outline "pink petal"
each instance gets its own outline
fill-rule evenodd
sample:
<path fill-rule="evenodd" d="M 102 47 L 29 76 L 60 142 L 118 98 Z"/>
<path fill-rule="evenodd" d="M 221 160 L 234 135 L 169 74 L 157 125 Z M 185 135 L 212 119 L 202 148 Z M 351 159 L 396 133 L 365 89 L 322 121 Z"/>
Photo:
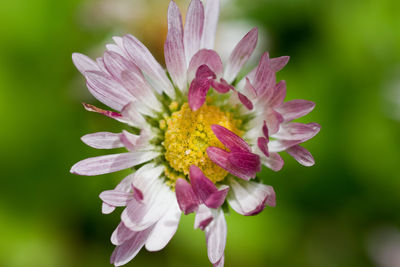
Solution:
<path fill-rule="evenodd" d="M 82 136 L 81 139 L 85 144 L 94 148 L 101 149 L 108 149 L 119 148 L 124 146 L 120 141 L 119 135 L 121 135 L 117 133 L 103 132 L 96 132 L 98 133 L 89 134 Z"/>
<path fill-rule="evenodd" d="M 184 213 L 186 215 L 190 213 L 194 212 L 198 209 L 199 201 L 196 195 L 193 190 L 192 186 L 185 180 L 180 178 L 176 182 L 175 191 L 177 200 L 180 208 Z"/>
<path fill-rule="evenodd" d="M 306 124 L 300 123 L 286 123 L 281 125 L 279 132 L 274 135 L 275 138 L 287 140 L 302 140 L 302 143 L 303 142 L 312 138 L 320 131 L 320 125 L 316 123 L 310 123 Z"/>
<path fill-rule="evenodd" d="M 257 142 L 257 144 L 259 148 L 264 154 L 265 156 L 269 157 L 268 144 L 268 140 L 264 137 L 258 137 Z"/>
<path fill-rule="evenodd" d="M 215 263 L 214 262 L 213 267 L 223 267 L 224 265 L 224 260 L 225 258 L 223 254 L 219 261 Z"/>
<path fill-rule="evenodd" d="M 176 201 L 174 201 L 170 208 L 165 214 L 155 225 L 153 230 L 146 241 L 145 246 L 148 251 L 158 251 L 164 248 L 168 243 L 171 239 L 175 233 L 178 227 L 181 214 L 181 212 Z"/>
<path fill-rule="evenodd" d="M 210 127 L 215 135 L 229 150 L 234 151 L 245 151 L 250 152 L 251 150 L 250 146 L 241 138 L 234 133 L 222 126 L 215 124 Z"/>
<path fill-rule="evenodd" d="M 104 214 L 108 214 L 112 213 L 115 209 L 115 207 L 107 204 L 103 202 L 102 205 L 102 213 Z"/>
<path fill-rule="evenodd" d="M 262 163 L 274 171 L 278 171 L 282 169 L 284 162 L 283 160 L 278 153 L 272 152 L 270 152 L 270 156 L 265 158 L 263 156 L 262 161 Z"/>
<path fill-rule="evenodd" d="M 275 72 L 276 72 L 280 71 L 283 67 L 285 67 L 288 62 L 290 58 L 289 56 L 281 56 L 281 57 L 270 59 L 270 68 Z"/>
<path fill-rule="evenodd" d="M 128 103 L 132 100 L 132 95 L 124 88 L 120 84 L 113 80 L 109 77 L 101 72 L 95 71 L 86 71 L 85 75 L 87 82 L 87 86 L 92 95 L 101 102 L 110 107 L 114 109 L 119 111 Z"/>
<path fill-rule="evenodd" d="M 222 258 L 224 253 L 226 242 L 227 232 L 227 228 L 225 219 L 223 211 L 220 209 L 218 213 L 214 219 L 205 230 L 207 245 L 208 256 L 211 263 L 215 264 Z"/>
<path fill-rule="evenodd" d="M 230 178 L 229 183 L 232 189 L 228 196 L 228 201 L 231 207 L 238 213 L 247 216 L 255 215 L 261 212 L 266 206 L 264 205 L 275 206 L 275 193 L 272 187 L 260 183 L 254 182 L 247 182 Z"/>
<path fill-rule="evenodd" d="M 89 176 L 115 172 L 121 170 L 135 166 L 141 164 L 150 160 L 158 156 L 158 152 L 147 151 L 145 152 L 133 152 L 117 154 L 108 155 L 90 158 L 81 161 L 77 163 L 71 168 L 70 172 L 76 174 Z"/>
<path fill-rule="evenodd" d="M 218 93 L 223 94 L 229 92 L 231 90 L 233 90 L 234 92 L 235 88 L 231 85 L 229 84 L 222 78 L 221 77 L 220 82 L 215 81 L 217 80 L 212 80 L 211 85 Z"/>
<path fill-rule="evenodd" d="M 257 94 L 257 93 L 254 87 L 250 81 L 248 77 L 246 77 L 246 82 L 244 88 L 243 87 L 243 92 L 252 99 L 256 98 Z"/>
<path fill-rule="evenodd" d="M 284 81 L 280 81 L 279 83 L 275 85 L 274 91 L 272 97 L 269 101 L 269 105 L 273 108 L 280 106 L 283 102 L 286 96 L 286 82 Z"/>
<path fill-rule="evenodd" d="M 210 68 L 212 72 L 214 72 L 217 77 L 221 76 L 223 69 L 222 61 L 221 60 L 219 56 L 214 50 L 203 49 L 199 51 L 192 57 L 188 69 L 188 81 L 192 81 L 195 76 L 196 72 L 201 65 L 206 65 Z"/>
<path fill-rule="evenodd" d="M 267 126 L 266 121 L 264 121 L 262 129 L 262 131 L 264 135 L 267 140 L 268 142 L 269 140 L 269 131 Z"/>
<path fill-rule="evenodd" d="M 258 29 L 254 27 L 251 31 L 246 34 L 236 46 L 230 56 L 227 65 L 225 69 L 224 77 L 228 83 L 232 83 L 243 66 L 247 61 L 252 54 L 256 46 L 258 38 Z"/>
<path fill-rule="evenodd" d="M 218 21 L 220 5 L 220 1 L 218 0 L 203 0 L 205 6 L 204 10 L 205 10 L 204 24 L 202 37 L 201 44 L 201 48 L 213 49 L 214 47 L 214 43 L 215 37 Z"/>
<path fill-rule="evenodd" d="M 85 55 L 78 53 L 73 53 L 72 55 L 72 59 L 74 64 L 79 71 L 84 75 L 85 72 L 88 71 L 100 71 L 100 69 L 96 62 L 91 59 Z"/>
<path fill-rule="evenodd" d="M 143 246 L 145 243 L 152 229 L 150 228 L 149 228 L 143 231 L 137 232 L 136 232 L 134 236 L 129 240 L 128 240 L 121 245 L 116 247 L 111 258 L 111 263 L 115 265 L 115 266 L 119 266 L 123 265 L 127 263 L 134 258 Z"/>
<path fill-rule="evenodd" d="M 240 101 L 248 110 L 252 110 L 253 109 L 253 105 L 251 101 L 244 95 L 239 92 L 237 92 L 238 97 Z"/>
<path fill-rule="evenodd" d="M 305 100 L 299 99 L 297 100 L 292 100 L 284 103 L 279 107 L 277 109 L 278 112 L 282 114 L 283 117 L 285 122 L 291 121 L 298 118 L 302 117 L 306 115 L 314 109 L 315 105 L 315 103 Z"/>
<path fill-rule="evenodd" d="M 151 84 L 159 93 L 164 92 L 169 96 L 173 98 L 175 96 L 175 92 L 173 87 L 170 82 L 164 70 L 160 65 L 155 59 L 148 49 L 138 40 L 134 37 L 130 35 L 125 35 L 123 38 L 123 45 L 127 53 L 132 60 L 134 64 L 140 68 L 147 76 Z"/>
<path fill-rule="evenodd" d="M 224 203 L 229 190 L 229 187 L 227 186 L 223 186 L 217 191 L 209 195 L 205 202 L 204 203 L 207 207 L 211 208 L 216 209 L 222 206 L 223 202 Z"/>
<path fill-rule="evenodd" d="M 253 85 L 256 90 L 258 95 L 262 95 L 267 93 L 275 87 L 276 79 L 275 73 L 270 67 L 270 62 L 269 55 L 268 53 L 264 53 L 261 58 L 258 66 L 257 67 L 253 81 Z"/>
<path fill-rule="evenodd" d="M 193 189 L 193 193 L 194 192 L 200 201 L 205 202 L 209 196 L 213 193 L 219 191 L 211 180 L 209 180 L 197 166 L 191 164 L 190 169 L 190 173 L 189 173 L 191 185 Z"/>
<path fill-rule="evenodd" d="M 200 228 L 203 232 L 205 229 L 210 223 L 213 219 L 213 215 L 210 209 L 203 204 L 200 204 L 198 209 L 196 212 L 194 226 L 195 229 Z"/>
<path fill-rule="evenodd" d="M 101 200 L 109 205 L 116 207 L 119 207 L 126 206 L 129 201 L 133 198 L 133 194 L 131 193 L 124 192 L 113 190 L 106 190 L 108 191 L 103 191 L 99 196 Z"/>
<path fill-rule="evenodd" d="M 313 166 L 315 163 L 314 159 L 310 152 L 306 149 L 298 145 L 296 145 L 291 147 L 286 151 L 294 158 L 298 161 L 301 165 L 309 167 L 309 166 Z"/>
<path fill-rule="evenodd" d="M 201 65 L 198 69 L 196 73 L 196 77 L 192 82 L 189 89 L 188 96 L 188 100 L 190 108 L 194 111 L 198 110 L 204 103 L 206 99 L 206 96 L 211 84 L 211 80 L 215 78 L 215 74 L 205 65 Z"/>
<path fill-rule="evenodd" d="M 123 117 L 120 113 L 106 110 L 104 110 L 93 105 L 85 103 L 83 103 L 84 108 L 88 111 L 93 112 L 99 113 L 111 118 L 115 119 L 119 121 L 123 121 Z"/>
<path fill-rule="evenodd" d="M 255 174 L 256 173 L 260 171 L 261 171 L 261 165 L 259 156 L 253 153 L 249 152 L 231 152 L 228 157 L 228 160 L 234 165 L 244 171 L 250 172 Z"/>
<path fill-rule="evenodd" d="M 148 125 L 146 121 L 142 115 L 137 109 L 136 107 L 142 104 L 137 102 L 139 101 L 132 101 L 125 105 L 121 111 L 122 119 L 124 121 L 130 125 L 131 126 L 140 128 L 144 128 Z"/>
<path fill-rule="evenodd" d="M 166 65 L 169 73 L 176 85 L 182 90 L 186 87 L 186 60 L 183 39 L 183 31 L 181 15 L 179 9 L 174 1 L 171 1 L 169 5 L 168 12 L 168 32 L 166 41 L 164 47 L 164 52 Z"/>
<path fill-rule="evenodd" d="M 126 241 L 134 237 L 137 233 L 137 232 L 132 231 L 128 228 L 127 228 L 121 221 L 115 230 L 112 234 L 111 239 L 111 243 L 117 246 L 122 245 Z"/>
<path fill-rule="evenodd" d="M 126 71 L 130 71 L 138 73 L 140 73 L 140 69 L 131 61 L 129 61 L 118 53 L 111 51 L 106 51 L 103 58 L 105 67 L 110 74 L 117 80 L 121 80 L 122 76 L 122 73 Z"/>
<path fill-rule="evenodd" d="M 283 121 L 284 120 L 282 115 L 274 110 L 273 109 L 269 109 L 267 114 L 265 118 L 265 121 L 268 128 L 269 134 L 272 135 L 278 132 L 281 124 Z"/>
<path fill-rule="evenodd" d="M 198 52 L 200 48 L 203 31 L 204 17 L 204 10 L 203 5 L 200 0 L 192 0 L 190 4 L 187 12 L 185 25 L 184 32 L 184 44 L 187 66 L 192 58 L 194 54 Z"/>
<path fill-rule="evenodd" d="M 207 153 L 210 159 L 216 164 L 227 171 L 236 176 L 245 180 L 248 180 L 255 177 L 255 173 L 254 172 L 239 168 L 239 167 L 231 163 L 232 162 L 228 159 L 230 153 L 224 150 L 217 147 L 208 147 L 207 149 Z"/>

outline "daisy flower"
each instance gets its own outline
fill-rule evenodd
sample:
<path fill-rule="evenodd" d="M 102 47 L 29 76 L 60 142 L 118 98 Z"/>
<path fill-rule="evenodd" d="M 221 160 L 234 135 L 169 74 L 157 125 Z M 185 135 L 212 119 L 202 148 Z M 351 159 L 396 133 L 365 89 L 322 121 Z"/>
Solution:
<path fill-rule="evenodd" d="M 309 113 L 314 107 L 314 103 L 304 100 L 295 100 L 284 102 L 287 84 L 283 81 L 277 82 L 275 74 L 287 64 L 289 57 L 270 58 L 268 53 L 263 54 L 257 66 L 240 80 L 238 75 L 256 47 L 258 35 L 257 28 L 250 30 L 234 48 L 227 62 L 223 64 L 218 54 L 213 47 L 219 12 L 219 0 L 191 0 L 183 28 L 181 14 L 175 2 L 171 1 L 168 10 L 168 32 L 164 48 L 166 71 L 162 68 L 145 46 L 133 36 L 113 37 L 115 44 L 109 44 L 104 55 L 95 61 L 82 54 L 74 53 L 72 59 L 77 68 L 85 76 L 87 86 L 92 95 L 113 110 L 105 110 L 89 104 L 83 104 L 88 111 L 96 112 L 124 123 L 129 127 L 120 133 L 100 132 L 83 136 L 82 141 L 92 147 L 100 149 L 126 148 L 127 152 L 85 159 L 77 163 L 71 168 L 71 172 L 80 175 L 98 175 L 130 168 L 134 171 L 112 190 L 101 192 L 100 197 L 103 202 L 102 213 L 110 213 L 117 207 L 124 207 L 120 223 L 112 235 L 111 242 L 116 246 L 110 260 L 116 267 L 125 264 L 135 257 L 144 245 L 148 251 L 157 251 L 165 247 L 177 230 L 181 214 L 195 213 L 195 227 L 205 231 L 209 260 L 215 266 L 223 266 L 227 229 L 224 213 L 229 204 L 232 209 L 245 216 L 258 214 L 267 206 L 275 206 L 275 193 L 272 187 L 255 179 L 263 164 L 276 172 L 282 168 L 283 161 L 279 153 L 285 151 L 301 164 L 308 167 L 314 164 L 313 156 L 300 145 L 317 134 L 321 126 L 315 123 L 304 124 L 292 121 Z"/>

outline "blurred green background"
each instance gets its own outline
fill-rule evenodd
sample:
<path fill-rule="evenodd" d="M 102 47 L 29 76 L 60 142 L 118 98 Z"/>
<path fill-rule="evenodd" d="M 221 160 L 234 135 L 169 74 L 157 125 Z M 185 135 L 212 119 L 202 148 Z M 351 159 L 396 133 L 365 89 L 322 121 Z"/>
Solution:
<path fill-rule="evenodd" d="M 343 0 L 331 1 L 309 0 L 224 0 L 220 21 L 224 27 L 221 36 L 240 24 L 247 30 L 258 25 L 264 37 L 258 48 L 269 51 L 272 56 L 291 55 L 291 60 L 286 68 L 277 75 L 288 83 L 288 99 L 304 98 L 317 103 L 316 109 L 303 120 L 322 124 L 322 131 L 305 145 L 314 155 L 317 164 L 310 168 L 303 167 L 286 155 L 284 169 L 277 173 L 264 169 L 261 176 L 265 183 L 273 185 L 277 193 L 277 208 L 268 208 L 256 217 L 244 217 L 232 213 L 227 217 L 228 235 L 225 266 L 400 266 L 400 177 L 398 169 L 400 162 L 400 3 L 396 0 Z M 81 102 L 97 103 L 86 90 L 84 80 L 72 64 L 71 53 L 79 51 L 95 58 L 102 55 L 104 44 L 111 41 L 111 37 L 129 32 L 138 37 L 162 60 L 168 0 L 16 0 L 0 2 L 0 146 L 1 150 L 0 219 L 0 267 L 108 266 L 113 246 L 108 239 L 119 220 L 119 212 L 102 216 L 99 193 L 112 187 L 129 172 L 93 177 L 81 177 L 70 174 L 69 169 L 76 162 L 87 157 L 108 153 L 87 147 L 78 139 L 85 134 L 98 131 L 118 131 L 123 126 L 109 119 L 83 110 Z M 204 235 L 200 230 L 193 230 L 193 216 L 184 216 L 177 233 L 166 249 L 156 253 L 142 252 L 127 266 L 209 266 Z M 178 5 L 185 11 L 189 1 L 180 0 Z M 235 42 L 241 38 L 241 34 L 233 34 Z M 220 37 L 219 42 L 234 42 Z"/>

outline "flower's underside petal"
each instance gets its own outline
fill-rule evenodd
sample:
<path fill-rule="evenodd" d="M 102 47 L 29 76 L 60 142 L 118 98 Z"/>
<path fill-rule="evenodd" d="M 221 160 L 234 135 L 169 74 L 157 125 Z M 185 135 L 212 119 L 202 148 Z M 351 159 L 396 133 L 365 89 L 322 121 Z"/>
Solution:
<path fill-rule="evenodd" d="M 278 132 L 280 128 L 280 126 L 283 121 L 284 120 L 282 115 L 276 111 L 272 109 L 269 109 L 268 112 L 265 117 L 265 121 L 268 128 L 269 134 L 272 135 Z"/>
<path fill-rule="evenodd" d="M 229 130 L 222 126 L 216 124 L 212 124 L 211 128 L 216 137 L 231 151 L 241 151 L 250 152 L 251 150 L 250 146 L 241 138 Z"/>
<path fill-rule="evenodd" d="M 118 133 L 102 132 L 98 132 L 96 133 L 88 134 L 81 137 L 81 140 L 86 144 L 94 148 L 101 149 L 110 149 L 123 147 L 124 145 L 120 140 L 120 134 Z"/>
<path fill-rule="evenodd" d="M 115 207 L 103 202 L 102 205 L 102 213 L 104 214 L 108 214 L 112 213 L 115 209 Z"/>
<path fill-rule="evenodd" d="M 148 151 L 142 152 L 133 152 L 117 154 L 108 155 L 90 158 L 81 161 L 75 164 L 71 169 L 71 173 L 90 176 L 103 174 L 110 173 L 129 168 L 148 161 L 158 156 L 159 154 L 158 152 Z"/>
<path fill-rule="evenodd" d="M 113 190 L 106 190 L 108 191 L 103 191 L 99 196 L 101 200 L 109 205 L 116 207 L 119 207 L 126 206 L 129 201 L 133 198 L 133 194 L 131 193 L 124 192 Z"/>
<path fill-rule="evenodd" d="M 190 4 L 187 12 L 185 25 L 184 32 L 184 46 L 186 58 L 187 66 L 188 66 L 194 54 L 197 53 L 200 48 L 201 44 L 201 40 L 203 32 L 204 18 L 204 8 L 202 2 L 199 0 L 192 0 Z"/>
<path fill-rule="evenodd" d="M 133 231 L 132 231 L 123 224 L 123 222 L 120 222 L 116 229 L 114 231 L 111 236 L 111 243 L 117 246 L 121 245 L 126 241 L 132 238 L 137 232 Z"/>
<path fill-rule="evenodd" d="M 193 189 L 193 191 L 196 195 L 198 199 L 202 201 L 204 203 L 210 195 L 218 191 L 217 187 L 215 186 L 213 182 L 206 177 L 201 170 L 201 169 L 194 165 L 191 165 L 189 174 L 190 178 L 191 185 Z"/>
<path fill-rule="evenodd" d="M 277 72 L 281 70 L 284 66 L 285 67 L 288 62 L 290 58 L 289 56 L 281 56 L 281 57 L 270 59 L 270 67 L 273 71 Z"/>
<path fill-rule="evenodd" d="M 158 251 L 164 248 L 168 243 L 171 239 L 175 233 L 178 227 L 181 214 L 177 201 L 176 200 L 172 202 L 171 206 L 165 214 L 155 225 L 153 230 L 149 236 L 146 242 L 145 246 L 148 251 Z"/>
<path fill-rule="evenodd" d="M 73 53 L 72 55 L 72 59 L 74 64 L 79 71 L 84 75 L 85 72 L 88 71 L 100 71 L 100 69 L 96 62 L 94 61 L 90 58 L 85 55 L 78 53 Z"/>
<path fill-rule="evenodd" d="M 204 231 L 205 229 L 210 223 L 213 219 L 213 215 L 210 209 L 203 204 L 200 204 L 195 216 L 194 228 L 196 229 L 199 228 Z"/>
<path fill-rule="evenodd" d="M 192 58 L 189 65 L 187 75 L 189 83 L 190 82 L 194 79 L 196 72 L 201 65 L 206 65 L 210 68 L 212 72 L 214 72 L 217 77 L 221 76 L 223 69 L 223 67 L 221 59 L 217 53 L 213 50 L 205 49 L 201 49 L 203 50 L 198 51 Z"/>
<path fill-rule="evenodd" d="M 116 186 L 114 190 L 122 192 L 130 192 L 130 191 L 132 188 L 132 182 L 133 174 L 126 176 L 117 186 Z M 113 206 L 103 202 L 102 205 L 102 212 L 103 214 L 107 214 L 111 213 L 115 210 L 115 206 Z"/>
<path fill-rule="evenodd" d="M 265 205 L 275 206 L 275 193 L 272 187 L 260 183 L 249 181 L 251 182 L 247 182 L 230 178 L 228 182 L 231 187 L 231 191 L 229 193 L 227 198 L 228 202 L 233 209 L 238 213 L 246 216 L 255 215 L 259 213 L 264 209 Z"/>
<path fill-rule="evenodd" d="M 164 47 L 164 52 L 166 65 L 169 73 L 176 85 L 182 90 L 186 87 L 186 65 L 187 67 L 183 38 L 183 30 L 182 23 L 181 14 L 178 7 L 174 1 L 171 1 L 169 5 L 168 12 L 168 32 L 166 40 Z"/>
<path fill-rule="evenodd" d="M 127 53 L 135 65 L 139 67 L 143 72 L 153 87 L 160 93 L 164 92 L 170 97 L 174 98 L 175 94 L 174 89 L 167 76 L 164 70 L 160 65 L 155 59 L 148 49 L 139 41 L 131 35 L 125 35 L 123 38 L 123 45 Z"/>
<path fill-rule="evenodd" d="M 190 213 L 194 212 L 198 209 L 199 201 L 196 195 L 193 190 L 192 186 L 185 180 L 180 178 L 176 182 L 175 191 L 177 200 L 180 208 L 184 213 L 186 215 Z"/>
<path fill-rule="evenodd" d="M 212 80 L 211 85 L 218 93 L 223 94 L 229 92 L 231 90 L 235 90 L 235 88 L 231 85 L 226 82 L 222 77 L 220 80 L 220 82 L 215 81 L 217 80 Z"/>
<path fill-rule="evenodd" d="M 208 256 L 211 263 L 215 264 L 223 257 L 226 243 L 227 231 L 227 227 L 225 219 L 224 213 L 220 208 L 217 214 L 213 221 L 209 225 L 205 230 L 207 246 Z"/>
<path fill-rule="evenodd" d="M 229 187 L 227 186 L 222 186 L 219 190 L 209 195 L 207 199 L 204 202 L 205 205 L 210 208 L 215 209 L 219 208 L 224 202 L 228 193 L 229 189 Z"/>
<path fill-rule="evenodd" d="M 315 162 L 313 157 L 310 152 L 306 149 L 298 145 L 295 145 L 286 150 L 292 157 L 302 165 L 305 166 L 310 167 L 308 166 L 313 166 Z"/>
<path fill-rule="evenodd" d="M 284 162 L 283 160 L 279 154 L 271 151 L 269 157 L 262 157 L 261 160 L 263 164 L 274 171 L 278 171 L 282 169 Z"/>
<path fill-rule="evenodd" d="M 256 46 L 258 38 L 258 28 L 254 28 L 249 32 L 241 39 L 232 52 L 228 60 L 228 62 L 225 68 L 224 77 L 228 83 L 232 83 L 243 66 L 251 56 Z"/>
<path fill-rule="evenodd" d="M 292 100 L 284 103 L 279 107 L 276 110 L 280 113 L 281 113 L 283 117 L 285 122 L 291 121 L 298 118 L 302 117 L 306 115 L 314 109 L 315 105 L 315 103 L 305 100 L 299 99 L 297 100 Z"/>
<path fill-rule="evenodd" d="M 119 111 L 128 103 L 133 99 L 132 95 L 123 87 L 118 83 L 103 73 L 98 71 L 86 71 L 85 75 L 87 82 L 87 86 L 92 95 L 101 102 L 110 107 L 114 109 Z"/>
<path fill-rule="evenodd" d="M 148 237 L 151 232 L 152 228 L 149 228 L 143 231 L 135 232 L 134 236 L 130 239 L 126 241 L 121 245 L 116 247 L 111 257 L 111 264 L 113 264 L 116 266 L 121 266 L 127 263 L 134 258 L 143 246 L 145 243 Z"/>
<path fill-rule="evenodd" d="M 274 138 L 286 140 L 302 140 L 303 142 L 312 138 L 320 131 L 320 125 L 316 123 L 310 123 L 306 124 L 300 123 L 284 123 L 286 124 L 281 124 L 281 128 L 280 128 L 279 132 L 273 135 Z"/>
<path fill-rule="evenodd" d="M 205 12 L 204 20 L 204 24 L 202 37 L 201 44 L 201 48 L 212 49 L 214 48 L 214 45 L 215 37 L 218 21 L 220 5 L 220 0 L 203 0 L 204 4 L 204 14 Z"/>

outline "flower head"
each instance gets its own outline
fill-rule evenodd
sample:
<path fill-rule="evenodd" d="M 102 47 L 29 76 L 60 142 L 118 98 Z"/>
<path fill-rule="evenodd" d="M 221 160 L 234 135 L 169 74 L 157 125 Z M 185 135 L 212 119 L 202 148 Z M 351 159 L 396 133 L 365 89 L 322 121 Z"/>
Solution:
<path fill-rule="evenodd" d="M 221 206 L 227 203 L 237 212 L 246 216 L 258 214 L 267 206 L 275 206 L 275 193 L 272 187 L 253 180 L 264 165 L 275 171 L 280 170 L 284 163 L 278 152 L 286 151 L 302 165 L 311 166 L 315 162 L 310 153 L 299 145 L 317 134 L 321 126 L 315 123 L 303 124 L 292 121 L 309 113 L 314 107 L 314 103 L 303 100 L 284 101 L 286 93 L 286 84 L 283 80 L 277 83 L 275 74 L 288 63 L 289 57 L 270 58 L 266 52 L 256 67 L 239 82 L 236 77 L 255 49 L 258 33 L 256 28 L 250 30 L 235 47 L 225 65 L 213 47 L 219 12 L 219 0 L 192 0 L 188 10 L 184 28 L 178 6 L 171 0 L 168 11 L 168 33 L 164 49 L 167 73 L 142 43 L 133 36 L 114 37 L 115 44 L 109 44 L 104 55 L 95 61 L 81 54 L 73 53 L 73 62 L 86 79 L 88 88 L 94 97 L 115 111 L 104 110 L 89 104 L 83 104 L 88 111 L 96 112 L 124 123 L 130 127 L 120 133 L 100 132 L 83 136 L 82 140 L 88 145 L 100 149 L 127 148 L 127 153 L 107 155 L 83 160 L 71 167 L 71 172 L 81 175 L 97 175 L 131 168 L 135 171 L 113 189 L 100 194 L 103 204 L 102 213 L 110 213 L 117 207 L 124 207 L 119 225 L 112 235 L 111 240 L 116 247 L 110 261 L 117 266 L 123 265 L 132 259 L 144 245 L 148 251 L 156 251 L 165 247 L 176 231 L 181 214 L 196 213 L 195 227 L 205 231 L 209 258 L 213 266 L 223 266 L 227 230 L 224 212 Z"/>

